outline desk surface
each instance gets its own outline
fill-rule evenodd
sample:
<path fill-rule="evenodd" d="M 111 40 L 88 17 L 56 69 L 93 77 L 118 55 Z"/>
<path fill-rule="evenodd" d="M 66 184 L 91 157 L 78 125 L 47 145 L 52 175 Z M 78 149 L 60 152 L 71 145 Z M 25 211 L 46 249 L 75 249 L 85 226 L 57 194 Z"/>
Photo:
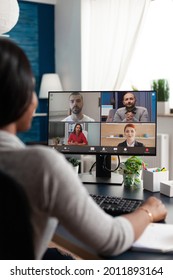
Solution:
<path fill-rule="evenodd" d="M 168 210 L 168 214 L 165 221 L 166 223 L 173 224 L 173 198 L 168 197 L 163 195 L 158 192 L 154 193 L 147 191 L 142 188 L 135 190 L 131 190 L 126 188 L 122 185 L 123 186 L 104 185 L 100 184 L 86 184 L 85 186 L 89 193 L 96 194 L 109 195 L 122 197 L 127 198 L 143 199 L 144 201 L 148 197 L 153 195 L 162 200 Z M 102 257 L 97 256 L 93 250 L 84 244 L 83 244 L 68 233 L 63 227 L 59 226 L 56 233 L 54 237 L 54 241 L 60 243 L 64 244 L 68 243 L 67 247 L 73 252 L 79 255 L 85 259 L 98 259 Z M 130 250 L 118 256 L 103 257 L 106 259 L 129 260 L 135 259 L 142 260 L 148 260 L 152 259 L 157 260 L 173 260 L 173 254 L 169 253 L 165 253 L 137 252 Z"/>

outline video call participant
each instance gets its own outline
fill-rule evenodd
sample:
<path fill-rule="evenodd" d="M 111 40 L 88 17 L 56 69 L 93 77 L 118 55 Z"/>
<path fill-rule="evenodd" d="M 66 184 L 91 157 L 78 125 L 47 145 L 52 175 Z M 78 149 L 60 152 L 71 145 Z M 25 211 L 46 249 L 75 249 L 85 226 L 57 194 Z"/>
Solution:
<path fill-rule="evenodd" d="M 82 133 L 82 128 L 81 124 L 77 123 L 74 128 L 73 132 L 70 135 L 68 139 L 68 144 L 71 145 L 88 145 L 88 142 L 83 132 Z"/>
<path fill-rule="evenodd" d="M 1 84 L 0 96 L 0 170 L 4 171 L 18 182 L 26 193 L 31 205 L 31 213 L 33 230 L 34 246 L 36 259 L 41 259 L 59 224 L 60 223 L 73 235 L 85 244 L 91 247 L 97 254 L 106 255 L 117 255 L 129 249 L 133 243 L 143 232 L 150 223 L 165 219 L 167 211 L 163 203 L 158 199 L 152 196 L 145 201 L 142 206 L 132 213 L 114 218 L 103 211 L 93 200 L 90 196 L 70 164 L 63 155 L 51 148 L 39 145 L 27 146 L 18 138 L 17 133 L 26 131 L 31 128 L 32 119 L 38 103 L 37 96 L 34 90 L 34 80 L 32 70 L 29 61 L 22 49 L 9 39 L 1 37 L 0 40 L 0 86 Z"/>
<path fill-rule="evenodd" d="M 79 92 L 72 92 L 69 97 L 69 103 L 71 114 L 72 115 L 70 115 L 61 121 L 74 122 L 94 122 L 94 119 L 93 119 L 86 115 L 82 113 L 83 107 L 83 97 L 81 93 Z"/>
<path fill-rule="evenodd" d="M 113 120 L 113 122 L 124 122 L 126 119 L 126 113 L 130 111 L 130 112 L 134 111 L 133 112 L 135 115 L 135 119 L 140 122 L 148 122 L 148 111 L 145 107 L 137 106 L 136 105 L 136 98 L 134 94 L 130 92 L 128 92 L 124 94 L 123 99 L 123 103 L 124 107 L 117 109 L 117 111 L 115 113 Z"/>
<path fill-rule="evenodd" d="M 126 126 L 125 124 L 124 131 L 124 135 L 126 138 L 127 139 L 123 142 L 118 144 L 119 147 L 144 147 L 143 143 L 139 142 L 135 140 L 136 134 L 136 128 L 134 124 L 127 124 Z"/>

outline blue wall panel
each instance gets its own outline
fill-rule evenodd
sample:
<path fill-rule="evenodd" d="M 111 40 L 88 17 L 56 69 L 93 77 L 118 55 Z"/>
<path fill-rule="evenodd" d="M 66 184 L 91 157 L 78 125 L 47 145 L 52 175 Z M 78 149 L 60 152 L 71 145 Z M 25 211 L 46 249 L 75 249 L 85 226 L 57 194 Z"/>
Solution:
<path fill-rule="evenodd" d="M 9 32 L 10 38 L 20 45 L 27 55 L 29 59 L 32 66 L 33 72 L 37 80 L 39 76 L 39 44 L 38 23 L 38 5 L 33 4 L 29 3 L 19 2 L 20 12 L 19 19 L 15 27 Z"/>
<path fill-rule="evenodd" d="M 19 1 L 20 13 L 19 19 L 16 25 L 8 34 L 10 35 L 10 39 L 14 40 L 18 45 L 20 45 L 27 55 L 29 59 L 32 66 L 33 72 L 36 79 L 36 91 L 38 95 L 39 90 L 41 78 L 44 73 L 55 73 L 55 68 L 54 27 L 54 5 L 35 3 Z M 19 136 L 24 142 L 28 142 L 47 141 L 47 118 L 40 117 L 36 117 L 33 121 L 32 128 L 28 132 L 24 133 L 20 133 Z M 45 107 L 46 100 L 40 100 L 40 104 L 38 108 L 37 112 L 47 112 L 42 110 L 43 105 Z"/>

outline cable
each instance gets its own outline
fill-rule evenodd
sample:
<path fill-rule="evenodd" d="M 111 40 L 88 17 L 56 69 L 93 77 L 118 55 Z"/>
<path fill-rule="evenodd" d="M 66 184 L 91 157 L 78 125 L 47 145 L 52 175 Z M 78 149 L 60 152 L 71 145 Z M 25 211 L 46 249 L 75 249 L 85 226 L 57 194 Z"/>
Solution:
<path fill-rule="evenodd" d="M 104 155 L 103 168 L 104 169 L 110 172 L 114 172 L 119 168 L 120 164 L 120 157 L 121 156 L 117 155 L 118 161 L 118 163 L 115 169 L 114 170 L 107 168 L 106 163 L 106 161 L 107 155 Z M 96 162 L 94 162 L 89 170 L 89 173 L 92 174 L 92 170 L 96 164 Z"/>
<path fill-rule="evenodd" d="M 117 155 L 118 161 L 118 163 L 115 169 L 112 170 L 112 169 L 107 168 L 106 163 L 107 154 L 106 156 L 105 154 L 103 164 L 103 169 L 104 169 L 110 172 L 114 172 L 119 168 L 120 164 L 120 157 L 121 156 Z"/>
<path fill-rule="evenodd" d="M 96 164 L 96 162 L 94 162 L 89 170 L 89 173 L 92 174 L 92 170 Z"/>

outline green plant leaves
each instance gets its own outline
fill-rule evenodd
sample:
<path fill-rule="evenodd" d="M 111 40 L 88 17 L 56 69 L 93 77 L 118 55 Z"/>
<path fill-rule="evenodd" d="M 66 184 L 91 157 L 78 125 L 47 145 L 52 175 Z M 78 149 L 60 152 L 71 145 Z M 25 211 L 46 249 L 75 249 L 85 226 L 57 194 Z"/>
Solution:
<path fill-rule="evenodd" d="M 169 84 L 167 80 L 165 79 L 159 79 L 157 80 L 153 80 L 152 84 L 152 88 L 155 92 L 156 90 L 157 96 L 157 101 L 168 101 L 169 99 Z"/>

